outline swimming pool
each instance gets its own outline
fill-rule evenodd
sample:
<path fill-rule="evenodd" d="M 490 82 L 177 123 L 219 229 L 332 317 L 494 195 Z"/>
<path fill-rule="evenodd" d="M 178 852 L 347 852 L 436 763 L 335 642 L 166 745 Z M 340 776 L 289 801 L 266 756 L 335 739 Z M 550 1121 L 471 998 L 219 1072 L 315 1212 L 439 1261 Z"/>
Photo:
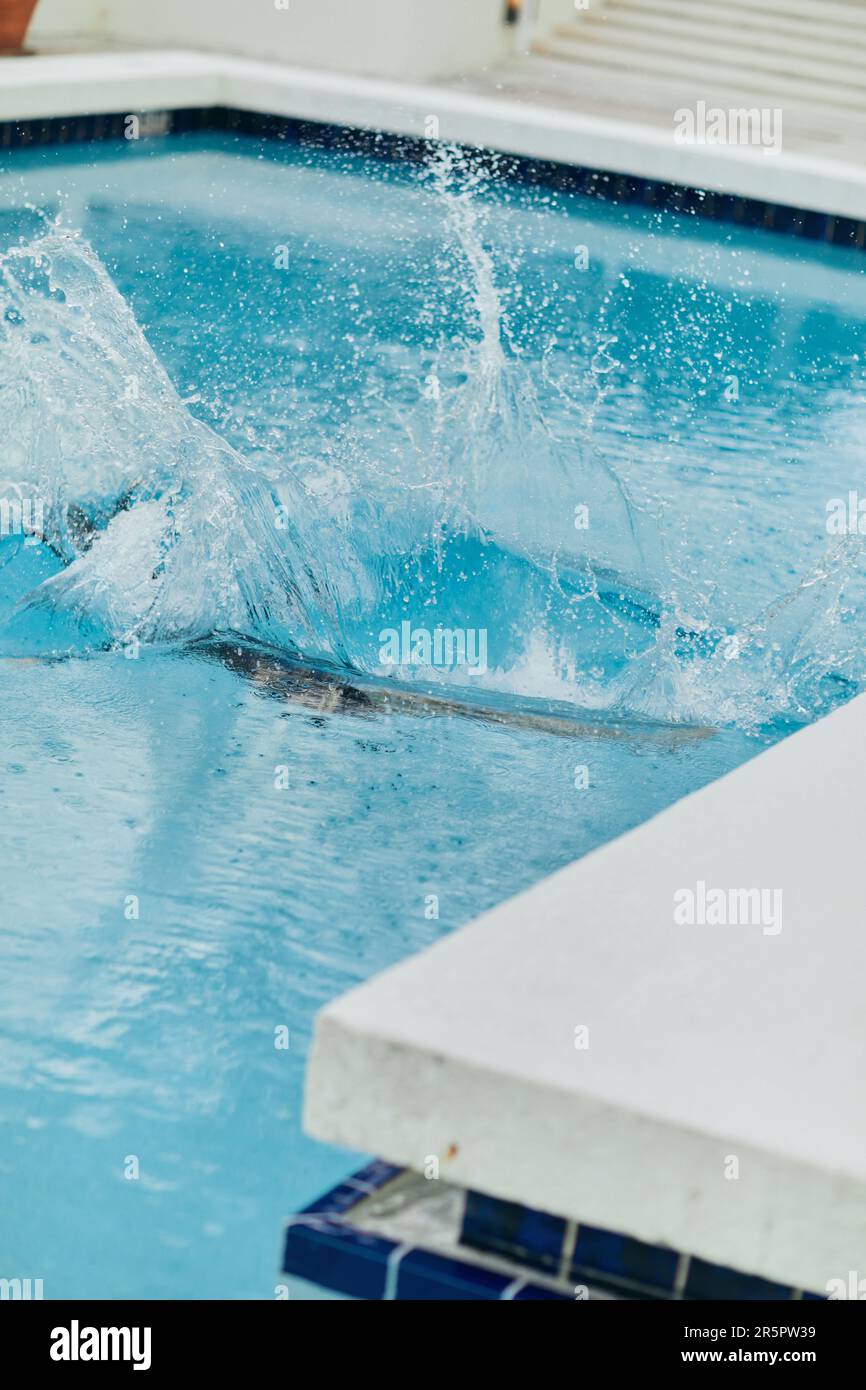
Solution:
<path fill-rule="evenodd" d="M 357 1162 L 306 1140 L 298 1128 L 303 1069 L 313 1013 L 324 1001 L 718 776 L 862 687 L 860 536 L 827 533 L 828 503 L 857 487 L 864 407 L 862 262 L 857 253 L 640 209 L 604 205 L 506 179 L 455 151 L 435 149 L 421 166 L 240 136 L 211 134 L 5 155 L 0 182 L 0 405 L 6 456 L 0 570 L 4 931 L 0 937 L 0 1275 L 44 1279 L 45 1296 L 273 1297 L 282 1221 Z"/>

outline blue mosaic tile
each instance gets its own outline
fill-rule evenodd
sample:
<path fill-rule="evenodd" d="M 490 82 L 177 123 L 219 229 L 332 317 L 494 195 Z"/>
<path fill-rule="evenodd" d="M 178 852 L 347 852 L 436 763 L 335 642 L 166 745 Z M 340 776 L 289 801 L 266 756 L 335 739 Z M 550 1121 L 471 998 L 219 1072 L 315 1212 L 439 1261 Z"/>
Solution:
<path fill-rule="evenodd" d="M 368 1186 L 372 1189 L 378 1189 L 405 1171 L 402 1167 L 375 1158 L 368 1164 L 353 1175 L 353 1180 L 363 1186 Z"/>
<path fill-rule="evenodd" d="M 499 1300 L 516 1283 L 514 1274 L 505 1275 L 417 1247 L 404 1250 L 396 1243 L 359 1230 L 344 1219 L 356 1205 L 405 1170 L 376 1159 L 312 1203 L 287 1225 L 282 1272 L 359 1299 L 492 1301 Z M 568 1298 L 532 1283 L 520 1284 L 514 1295 L 514 1300 Z"/>
<path fill-rule="evenodd" d="M 461 1234 L 461 1242 L 479 1249 L 515 1258 L 519 1261 L 555 1274 L 559 1270 L 566 1227 L 564 1219 L 529 1209 L 519 1204 L 506 1202 L 468 1190 Z"/>
<path fill-rule="evenodd" d="M 351 1210 L 360 1200 L 376 1191 L 404 1170 L 380 1160 L 375 1160 L 304 1208 L 304 1215 L 318 1214 L 340 1216 Z"/>
<path fill-rule="evenodd" d="M 529 1283 L 524 1286 L 513 1295 L 513 1301 L 572 1301 L 572 1295 L 560 1292 L 538 1285 Z"/>
<path fill-rule="evenodd" d="M 397 1247 L 393 1242 L 323 1219 L 300 1217 L 287 1226 L 283 1260 L 283 1272 L 355 1298 L 367 1300 L 382 1300 L 385 1290 L 388 1259 Z"/>
<path fill-rule="evenodd" d="M 679 1259 L 677 1252 L 669 1248 L 649 1244 L 595 1227 L 580 1225 L 569 1277 L 575 1282 L 585 1281 L 586 1274 L 603 1274 L 615 1280 L 638 1285 L 652 1290 L 659 1296 L 672 1296 Z"/>
<path fill-rule="evenodd" d="M 792 1297 L 794 1290 L 790 1287 L 708 1263 L 698 1258 L 691 1258 L 684 1294 L 684 1299 L 781 1300 L 786 1300 Z"/>
<path fill-rule="evenodd" d="M 800 1296 L 792 1287 L 711 1264 L 696 1257 L 689 1259 L 685 1291 L 675 1292 L 681 1253 L 667 1246 L 657 1246 L 593 1226 L 579 1224 L 567 1275 L 571 1284 L 593 1285 L 629 1298 L 685 1299 L 789 1299 Z M 461 1241 L 466 1244 L 554 1274 L 558 1273 L 566 1223 L 560 1219 L 482 1194 L 468 1191 Z"/>
<path fill-rule="evenodd" d="M 376 1159 L 315 1202 L 287 1225 L 283 1271 L 348 1296 L 366 1300 L 571 1301 L 573 1293 L 552 1289 L 510 1273 L 505 1274 L 418 1247 L 407 1248 L 354 1227 L 345 1219 L 357 1204 L 405 1171 Z M 801 1299 L 824 1301 L 826 1295 L 798 1291 L 784 1285 L 722 1267 L 692 1256 L 689 1261 L 685 1291 L 673 1293 L 680 1256 L 670 1248 L 652 1245 L 591 1226 L 579 1226 L 569 1273 L 570 1283 L 594 1285 L 628 1298 L 755 1301 Z M 558 1268 L 566 1222 L 477 1192 L 469 1192 L 461 1238 L 467 1246 L 510 1257 L 519 1266 Z"/>
<path fill-rule="evenodd" d="M 499 1300 L 514 1281 L 514 1275 L 504 1275 L 419 1248 L 411 1249 L 401 1260 L 397 1276 L 396 1297 L 401 1300 L 439 1300 L 484 1301 Z"/>
<path fill-rule="evenodd" d="M 352 1209 L 360 1201 L 361 1194 L 357 1187 L 342 1183 L 322 1195 L 303 1210 L 305 1215 L 341 1216 Z"/>

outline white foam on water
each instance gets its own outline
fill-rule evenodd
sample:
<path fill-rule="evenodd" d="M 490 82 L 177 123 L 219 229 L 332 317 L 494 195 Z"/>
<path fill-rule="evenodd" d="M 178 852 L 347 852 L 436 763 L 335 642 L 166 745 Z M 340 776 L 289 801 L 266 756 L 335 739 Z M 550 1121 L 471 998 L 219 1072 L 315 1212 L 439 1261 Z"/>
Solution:
<path fill-rule="evenodd" d="M 480 593 L 480 616 L 509 635 L 473 687 L 670 720 L 753 726 L 784 715 L 806 719 L 854 691 L 866 674 L 844 631 L 846 585 L 862 571 L 863 538 L 828 543 L 825 561 L 773 607 L 732 629 L 711 601 L 681 613 L 677 599 L 677 527 L 634 503 L 618 476 L 593 450 L 593 424 L 616 342 L 602 332 L 592 366 L 596 397 L 568 440 L 555 433 L 540 407 L 535 367 L 515 349 L 484 225 L 490 171 L 455 148 L 434 147 L 423 180 L 449 234 L 437 271 L 441 301 L 462 299 L 463 340 L 444 343 L 416 405 L 397 410 L 393 436 L 361 426 L 328 460 L 247 459 L 190 413 L 98 258 L 82 238 L 59 227 L 0 256 L 0 408 L 4 425 L 7 487 L 44 503 L 41 533 L 65 567 L 28 594 L 5 622 L 4 649 L 27 651 L 37 615 L 64 615 L 63 644 L 78 649 L 127 641 L 172 642 L 232 634 L 315 661 L 330 660 L 366 672 L 378 671 L 377 628 L 397 611 L 452 625 L 462 594 L 461 556 L 473 546 L 478 570 L 504 575 L 504 611 L 492 611 L 491 585 Z M 427 667 L 396 674 L 459 688 L 466 672 Z M 581 506 L 593 520 L 587 529 L 574 524 Z"/>

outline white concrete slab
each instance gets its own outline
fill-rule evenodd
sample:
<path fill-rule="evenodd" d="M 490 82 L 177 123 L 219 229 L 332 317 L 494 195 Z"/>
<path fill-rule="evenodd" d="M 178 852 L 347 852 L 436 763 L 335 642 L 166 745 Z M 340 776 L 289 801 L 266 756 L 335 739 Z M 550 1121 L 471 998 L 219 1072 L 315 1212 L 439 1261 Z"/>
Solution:
<path fill-rule="evenodd" d="M 421 137 L 430 115 L 438 117 L 440 138 L 551 160 L 772 201 L 833 214 L 866 219 L 866 169 L 859 140 L 845 144 L 839 157 L 796 147 L 768 157 L 760 147 L 692 146 L 674 144 L 673 126 L 614 118 L 563 104 L 562 87 L 542 98 L 527 90 L 524 67 L 510 72 L 511 89 L 503 86 L 509 73 L 475 82 L 481 91 L 470 90 L 472 83 L 417 85 L 306 70 L 213 54 L 173 51 L 81 53 L 0 59 L 0 120 L 222 104 L 240 109 L 355 126 Z"/>
<path fill-rule="evenodd" d="M 419 1169 L 436 1154 L 447 1180 L 819 1292 L 829 1280 L 863 1268 L 866 1224 L 866 913 L 860 876 L 865 797 L 860 754 L 866 735 L 866 696 L 860 698 L 436 945 L 336 1001 L 320 1015 L 308 1076 L 306 1126 L 313 1135 Z M 700 882 L 725 890 L 781 890 L 781 931 L 768 916 L 750 925 L 682 925 L 674 919 L 675 894 Z M 588 1028 L 588 1047 L 575 1047 L 575 1028 Z"/>
<path fill-rule="evenodd" d="M 224 86 L 221 63 L 209 55 L 173 50 L 112 51 L 0 58 L 0 120 L 31 119 L 55 116 L 109 113 L 216 104 L 222 100 Z"/>

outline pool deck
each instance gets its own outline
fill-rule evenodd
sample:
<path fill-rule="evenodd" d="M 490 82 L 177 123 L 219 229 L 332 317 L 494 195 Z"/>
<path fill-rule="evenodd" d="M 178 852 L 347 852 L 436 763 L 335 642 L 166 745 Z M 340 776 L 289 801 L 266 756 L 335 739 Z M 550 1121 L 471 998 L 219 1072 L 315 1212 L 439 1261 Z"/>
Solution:
<path fill-rule="evenodd" d="M 423 137 L 429 116 L 438 117 L 440 139 L 479 145 L 531 157 L 727 193 L 855 219 L 866 219 L 866 145 L 853 135 L 834 154 L 796 139 L 773 157 L 752 146 L 685 146 L 674 143 L 672 120 L 648 122 L 635 107 L 625 116 L 612 102 L 607 110 L 584 109 L 565 97 L 554 101 L 548 68 L 546 90 L 529 82 L 523 65 L 447 82 L 413 85 L 292 68 L 214 54 L 177 50 L 113 50 L 59 54 L 48 53 L 25 58 L 0 58 L 0 121 L 215 105 Z"/>
<path fill-rule="evenodd" d="M 468 90 L 497 93 L 515 100 L 586 113 L 670 131 L 673 112 L 701 101 L 723 108 L 777 108 L 782 112 L 785 150 L 862 164 L 866 123 L 866 84 L 862 79 L 866 55 L 866 7 L 853 0 L 729 0 L 722 6 L 710 0 L 594 0 L 582 11 L 563 4 L 559 21 L 537 29 L 525 54 L 464 80 Z"/>

